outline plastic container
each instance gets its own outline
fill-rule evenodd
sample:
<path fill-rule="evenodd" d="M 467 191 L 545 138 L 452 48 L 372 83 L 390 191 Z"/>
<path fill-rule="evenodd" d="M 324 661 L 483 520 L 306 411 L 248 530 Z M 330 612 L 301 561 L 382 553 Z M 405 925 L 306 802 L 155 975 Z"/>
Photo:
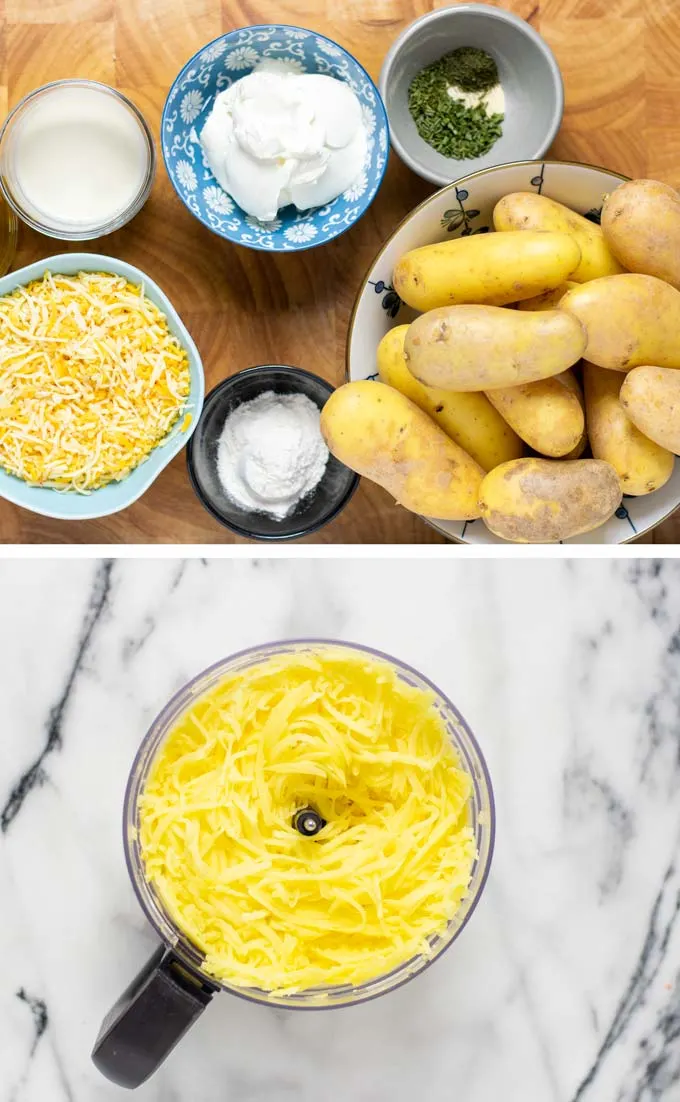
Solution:
<path fill-rule="evenodd" d="M 192 485 L 200 501 L 216 520 L 239 535 L 252 539 L 268 541 L 291 540 L 312 533 L 336 517 L 348 502 L 359 482 L 358 475 L 330 455 L 324 474 L 314 490 L 302 499 L 290 515 L 282 519 L 245 509 L 230 499 L 224 491 L 217 474 L 217 446 L 227 417 L 240 405 L 268 391 L 280 394 L 305 394 L 321 409 L 335 389 L 322 378 L 298 368 L 284 365 L 263 365 L 245 369 L 220 383 L 206 396 L 201 417 L 187 452 L 187 464 Z"/>
<path fill-rule="evenodd" d="M 278 1008 L 311 1009 L 349 1007 L 391 991 L 425 969 L 449 947 L 467 923 L 478 902 L 488 876 L 494 846 L 495 818 L 492 788 L 487 768 L 474 736 L 455 706 L 426 677 L 397 659 L 365 646 L 314 639 L 277 642 L 239 652 L 202 672 L 175 695 L 151 725 L 132 766 L 124 802 L 124 845 L 129 873 L 140 905 L 163 943 L 104 1020 L 92 1056 L 99 1071 L 123 1087 L 136 1087 L 151 1075 L 220 989 L 243 998 Z M 417 956 L 389 973 L 358 986 L 317 988 L 290 996 L 271 995 L 264 991 L 221 984 L 202 971 L 202 956 L 170 919 L 152 885 L 145 878 L 138 838 L 138 802 L 157 751 L 181 714 L 199 697 L 223 679 L 226 674 L 250 668 L 273 656 L 331 649 L 363 653 L 367 658 L 388 661 L 398 676 L 411 685 L 435 693 L 435 701 L 463 767 L 470 773 L 473 784 L 469 808 L 478 851 L 467 895 L 443 935 L 432 939 L 432 956 Z"/>

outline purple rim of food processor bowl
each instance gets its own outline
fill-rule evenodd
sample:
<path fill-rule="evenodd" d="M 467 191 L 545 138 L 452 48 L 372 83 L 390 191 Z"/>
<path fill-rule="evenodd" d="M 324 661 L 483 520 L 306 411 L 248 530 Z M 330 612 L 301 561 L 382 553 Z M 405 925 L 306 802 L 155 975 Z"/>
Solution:
<path fill-rule="evenodd" d="M 273 642 L 243 649 L 215 663 L 194 677 L 175 694 L 154 720 L 143 739 L 133 762 L 125 792 L 123 818 L 123 842 L 128 872 L 139 903 L 149 922 L 162 940 L 188 968 L 197 973 L 213 988 L 262 1004 L 294 1009 L 332 1009 L 369 1001 L 403 985 L 434 963 L 462 932 L 478 904 L 488 879 L 495 843 L 495 803 L 489 771 L 476 739 L 462 715 L 445 694 L 429 679 L 413 667 L 377 649 L 346 641 L 323 638 L 298 638 Z M 447 937 L 448 932 L 456 920 L 455 915 L 445 932 L 437 937 L 432 957 L 417 956 L 357 987 L 346 985 L 312 989 L 293 995 L 274 995 L 263 989 L 233 986 L 215 979 L 202 970 L 203 954 L 173 925 L 152 885 L 146 880 L 138 839 L 138 800 L 157 752 L 173 723 L 222 676 L 262 661 L 302 649 L 346 650 L 384 661 L 408 684 L 425 686 L 435 694 L 435 703 L 446 725 L 453 744 L 473 782 L 473 826 L 479 852 L 472 869 L 471 885 L 479 872 L 479 881 L 463 900 L 456 914 L 468 905 L 463 917 Z M 460 737 L 454 739 L 453 732 L 457 729 Z"/>

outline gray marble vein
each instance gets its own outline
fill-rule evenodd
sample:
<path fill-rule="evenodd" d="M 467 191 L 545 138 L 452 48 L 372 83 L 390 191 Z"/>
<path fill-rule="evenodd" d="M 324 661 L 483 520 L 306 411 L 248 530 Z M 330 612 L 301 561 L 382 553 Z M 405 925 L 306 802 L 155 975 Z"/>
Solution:
<path fill-rule="evenodd" d="M 92 638 L 98 624 L 108 605 L 112 564 L 109 560 L 98 566 L 85 610 L 82 627 L 76 643 L 74 657 L 62 691 L 56 703 L 50 707 L 45 725 L 44 744 L 40 752 L 28 768 L 24 770 L 12 788 L 0 814 L 0 831 L 6 833 L 34 787 L 45 782 L 45 763 L 50 754 L 62 748 L 62 724 L 77 678 L 83 667 Z"/>
<path fill-rule="evenodd" d="M 276 1011 L 220 994 L 155 1077 L 135 1097 L 152 1102 L 413 1102 L 680 1102 L 680 562 L 671 560 L 569 561 L 252 560 L 7 561 L 0 566 L 0 684 L 3 704 L 0 739 L 0 1102 L 114 1102 L 125 1094 L 98 1075 L 88 1056 L 102 1017 L 156 945 L 127 879 L 120 837 L 122 798 L 133 755 L 154 715 L 187 679 L 225 654 L 271 639 L 315 635 L 358 641 L 385 650 L 420 668 L 454 699 L 479 737 L 492 772 L 498 807 L 498 846 L 487 891 L 471 923 L 450 951 L 414 982 L 372 1003 L 332 1012 Z"/>

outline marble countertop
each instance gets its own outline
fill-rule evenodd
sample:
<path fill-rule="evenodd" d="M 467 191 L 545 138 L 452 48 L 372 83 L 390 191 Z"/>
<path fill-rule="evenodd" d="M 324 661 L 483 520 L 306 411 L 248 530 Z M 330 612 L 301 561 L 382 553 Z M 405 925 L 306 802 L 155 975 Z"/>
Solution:
<path fill-rule="evenodd" d="M 88 1058 L 101 1019 L 156 944 L 127 879 L 120 838 L 121 803 L 129 766 L 148 724 L 170 695 L 193 674 L 231 651 L 276 638 L 322 635 L 372 644 L 420 668 L 454 699 L 479 738 L 494 780 L 498 813 L 497 851 L 485 896 L 459 940 L 428 972 L 386 997 L 351 1009 L 314 1013 L 271 1010 L 220 994 L 155 1077 L 134 1095 L 146 1102 L 450 1102 L 679 1102 L 680 1092 L 680 561 L 299 561 L 266 559 L 231 561 L 4 561 L 0 570 L 0 938 L 0 1102 L 107 1102 L 130 1095 L 101 1078 Z"/>

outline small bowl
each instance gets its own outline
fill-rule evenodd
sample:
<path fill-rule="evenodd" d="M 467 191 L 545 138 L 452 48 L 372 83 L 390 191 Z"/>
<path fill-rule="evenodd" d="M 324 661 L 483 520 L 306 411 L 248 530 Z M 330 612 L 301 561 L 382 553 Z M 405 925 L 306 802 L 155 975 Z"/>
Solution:
<path fill-rule="evenodd" d="M 218 235 L 240 245 L 259 250 L 275 252 L 299 251 L 323 244 L 345 232 L 363 216 L 377 193 L 386 170 L 389 144 L 387 118 L 379 92 L 366 71 L 353 56 L 332 40 L 307 29 L 283 25 L 260 25 L 232 31 L 211 42 L 190 59 L 172 85 L 164 107 L 161 126 L 163 156 L 168 175 L 180 199 L 201 223 Z M 264 58 L 293 63 L 302 72 L 321 74 L 339 78 L 350 86 L 360 101 L 368 134 L 368 153 L 364 171 L 345 192 L 328 205 L 301 212 L 291 205 L 281 210 L 273 222 L 263 223 L 249 216 L 222 190 L 203 157 L 199 136 L 217 94 L 248 73 Z"/>
<path fill-rule="evenodd" d="M 402 159 L 416 174 L 441 187 L 471 172 L 506 162 L 541 158 L 554 140 L 561 122 L 564 106 L 564 94 L 561 73 L 550 47 L 527 22 L 507 11 L 482 4 L 470 3 L 436 10 L 410 24 L 395 41 L 386 55 L 379 78 L 380 92 L 387 109 L 392 143 Z M 459 160 L 445 157 L 437 152 L 419 135 L 408 107 L 408 92 L 411 81 L 421 69 L 462 45 L 485 49 L 496 61 L 505 97 L 505 113 L 502 136 L 483 157 Z"/>
<path fill-rule="evenodd" d="M 160 287 L 143 271 L 123 261 L 104 255 L 74 252 L 56 255 L 33 263 L 0 279 L 0 296 L 10 293 L 18 287 L 43 277 L 46 273 L 74 275 L 82 271 L 111 273 L 119 275 L 138 285 L 143 283 L 145 295 L 166 315 L 170 331 L 188 352 L 190 372 L 190 390 L 185 412 L 191 415 L 191 422 L 185 429 L 183 414 L 164 442 L 158 445 L 145 460 L 120 481 L 114 481 L 88 494 L 61 491 L 29 484 L 0 468 L 0 497 L 37 514 L 62 520 L 86 520 L 100 518 L 120 511 L 130 506 L 145 493 L 161 472 L 182 449 L 196 428 L 203 404 L 204 378 L 202 362 L 196 346 L 174 307 Z"/>
<path fill-rule="evenodd" d="M 88 80 L 67 79 L 48 83 L 31 92 L 18 103 L 7 117 L 0 131 L 0 188 L 8 204 L 24 223 L 46 236 L 65 241 L 82 241 L 91 240 L 112 233 L 127 224 L 142 209 L 148 198 L 154 181 L 156 166 L 156 153 L 152 134 L 144 117 L 134 103 L 116 89 L 100 82 Z M 106 222 L 79 227 L 71 223 L 58 224 L 43 221 L 22 203 L 21 192 L 15 180 L 12 165 L 12 145 L 14 129 L 39 100 L 49 96 L 56 90 L 69 87 L 94 89 L 122 103 L 139 127 L 147 150 L 147 165 L 144 180 L 137 194 L 127 207 Z"/>
<path fill-rule="evenodd" d="M 315 531 L 336 517 L 350 499 L 359 482 L 359 477 L 331 455 L 323 476 L 315 489 L 302 500 L 290 515 L 281 520 L 266 514 L 253 512 L 239 506 L 226 495 L 218 479 L 216 454 L 218 441 L 227 417 L 240 405 L 271 389 L 278 394 L 305 394 L 321 409 L 335 389 L 322 378 L 299 368 L 282 365 L 262 365 L 245 369 L 218 384 L 206 397 L 202 416 L 187 450 L 187 462 L 190 479 L 200 501 L 216 520 L 234 532 L 249 539 L 272 541 L 296 539 Z"/>
<path fill-rule="evenodd" d="M 347 378 L 351 380 L 374 378 L 376 350 L 381 339 L 393 327 L 413 320 L 415 313 L 400 300 L 391 283 L 393 269 L 398 259 L 411 249 L 475 232 L 490 232 L 493 228 L 492 213 L 497 201 L 512 192 L 532 192 L 542 194 L 565 205 L 598 224 L 604 196 L 628 178 L 606 169 L 578 163 L 547 161 L 501 165 L 471 175 L 431 195 L 408 215 L 385 242 L 373 262 L 358 292 L 350 322 L 346 358 Z M 680 462 L 676 462 L 672 476 L 662 488 L 644 496 L 625 497 L 613 517 L 593 531 L 565 540 L 566 544 L 622 544 L 635 540 L 670 516 L 680 506 Z M 463 522 L 430 519 L 431 526 L 455 543 L 509 545 L 491 532 L 481 520 Z"/>

